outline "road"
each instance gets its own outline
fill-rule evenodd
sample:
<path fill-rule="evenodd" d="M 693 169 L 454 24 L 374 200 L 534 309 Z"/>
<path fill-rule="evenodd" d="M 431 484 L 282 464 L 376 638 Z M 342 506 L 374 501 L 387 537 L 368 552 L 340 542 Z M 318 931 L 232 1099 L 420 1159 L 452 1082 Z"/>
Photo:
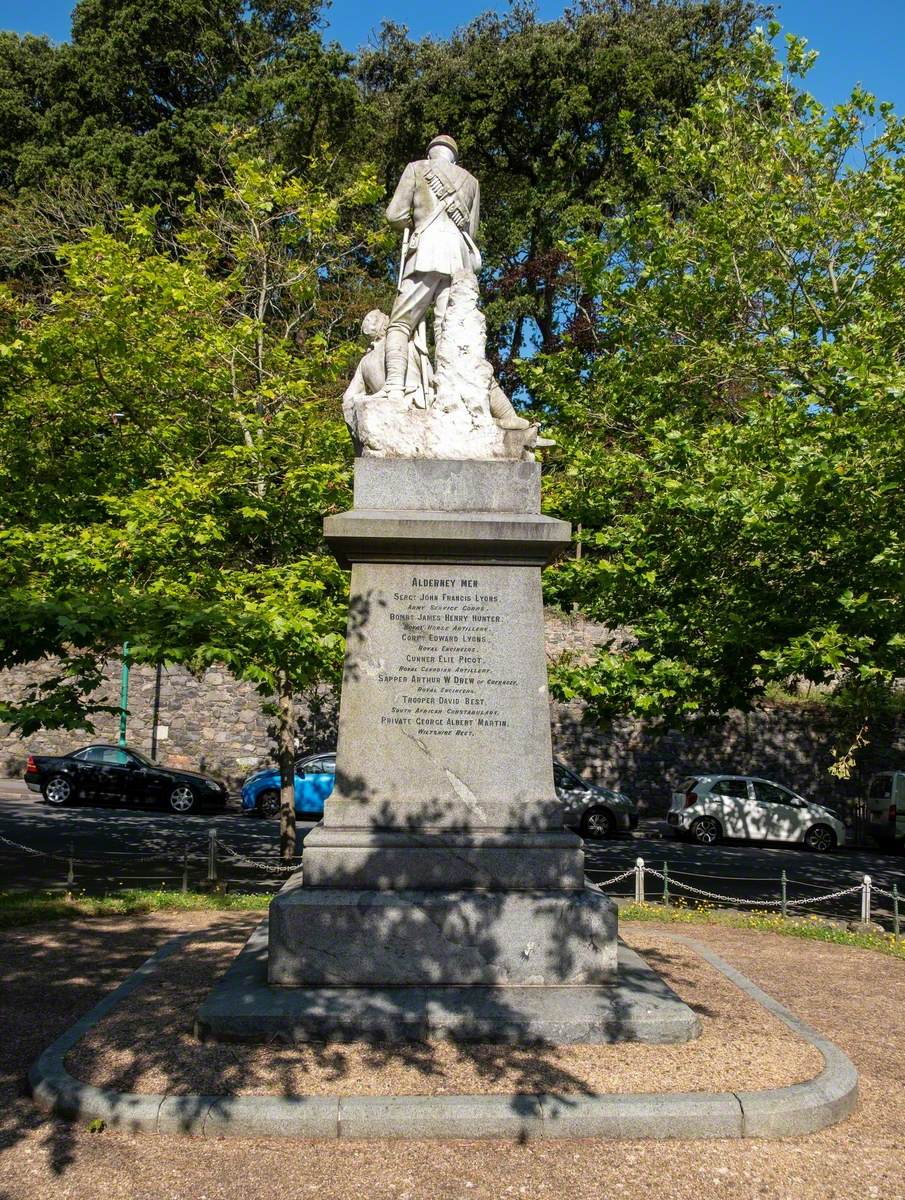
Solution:
<path fill-rule="evenodd" d="M 112 886 L 181 886 L 184 858 L 188 854 L 190 884 L 206 878 L 209 832 L 214 831 L 218 840 L 219 875 L 241 882 L 242 889 L 255 885 L 271 889 L 279 878 L 277 873 L 231 864 L 228 851 L 276 865 L 279 851 L 279 822 L 243 817 L 235 800 L 222 814 L 178 816 L 163 811 L 106 806 L 80 805 L 58 809 L 45 805 L 40 797 L 0 780 L 0 877 L 5 887 L 40 888 L 65 885 L 71 855 L 77 887 L 93 892 Z M 303 836 L 313 823 L 299 821 L 299 833 Z M 11 842 L 42 853 L 34 854 L 7 843 Z"/>
<path fill-rule="evenodd" d="M 223 847 L 239 855 L 276 865 L 278 852 L 278 821 L 243 817 L 235 801 L 222 815 L 175 816 L 164 812 L 88 806 L 52 809 L 14 781 L 0 781 L 0 837 L 43 853 L 30 854 L 0 840 L 0 876 L 7 887 L 65 886 L 70 854 L 74 859 L 75 885 L 94 891 L 117 885 L 181 884 L 184 853 L 189 855 L 190 884 L 205 877 L 209 830 L 215 831 L 218 842 L 219 873 L 242 887 L 274 888 L 281 881 L 278 874 L 236 864 Z M 645 821 L 634 835 L 586 845 L 586 871 L 591 881 L 604 881 L 634 866 L 637 857 L 660 872 L 667 862 L 673 898 L 683 894 L 680 882 L 745 901 L 779 896 L 781 872 L 787 872 L 789 901 L 832 892 L 859 884 L 866 873 L 877 886 L 889 892 L 894 884 L 905 893 L 905 855 L 864 849 L 847 849 L 820 856 L 796 847 L 731 842 L 705 848 L 672 839 L 663 821 Z M 858 894 L 815 909 L 854 919 L 860 914 Z M 633 878 L 606 888 L 613 895 L 633 894 Z M 663 882 L 647 877 L 647 898 L 660 899 Z M 877 897 L 877 914 L 891 915 L 891 903 Z M 300 836 L 313 826 L 311 822 L 299 822 Z"/>

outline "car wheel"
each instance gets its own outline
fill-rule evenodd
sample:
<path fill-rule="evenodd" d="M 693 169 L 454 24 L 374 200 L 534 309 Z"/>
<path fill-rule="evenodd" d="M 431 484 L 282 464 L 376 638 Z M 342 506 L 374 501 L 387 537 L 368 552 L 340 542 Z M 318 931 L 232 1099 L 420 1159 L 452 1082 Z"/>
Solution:
<path fill-rule="evenodd" d="M 171 792 L 169 798 L 169 806 L 172 811 L 181 815 L 191 813 L 196 808 L 196 799 L 191 787 L 185 784 L 179 784 Z"/>
<path fill-rule="evenodd" d="M 610 837 L 613 833 L 614 823 L 612 816 L 605 808 L 594 808 L 589 810 L 583 815 L 581 823 L 581 832 L 584 837 L 599 839 Z"/>
<path fill-rule="evenodd" d="M 718 843 L 722 836 L 722 830 L 720 824 L 714 817 L 704 816 L 695 820 L 690 828 L 691 837 L 700 845 L 709 846 Z"/>
<path fill-rule="evenodd" d="M 55 806 L 64 806 L 72 799 L 73 791 L 71 784 L 64 776 L 58 775 L 48 780 L 43 789 L 43 795 L 46 802 Z"/>
<path fill-rule="evenodd" d="M 808 829 L 804 838 L 805 845 L 812 851 L 822 853 L 827 852 L 835 848 L 837 839 L 835 833 L 829 826 L 818 824 Z"/>
<path fill-rule="evenodd" d="M 281 806 L 281 799 L 280 792 L 275 789 L 265 789 L 259 796 L 257 802 L 257 809 L 261 817 L 268 818 L 272 818 L 279 815 Z"/>

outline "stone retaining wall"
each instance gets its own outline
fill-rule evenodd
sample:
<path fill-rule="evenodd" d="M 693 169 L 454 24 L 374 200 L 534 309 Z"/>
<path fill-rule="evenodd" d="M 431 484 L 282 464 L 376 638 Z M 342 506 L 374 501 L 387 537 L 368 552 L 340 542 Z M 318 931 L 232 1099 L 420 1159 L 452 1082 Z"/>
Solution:
<path fill-rule="evenodd" d="M 227 671 L 211 669 L 198 679 L 183 668 L 135 666 L 130 672 L 128 742 L 163 764 L 210 771 L 233 782 L 269 758 L 271 742 L 267 719 L 262 712 L 262 699 L 253 686 L 234 679 Z M 119 732 L 119 712 L 94 717 L 94 734 L 57 730 L 40 732 L 22 739 L 0 725 L 0 774 L 9 776 L 21 773 L 27 753 L 63 754 L 91 739 L 117 741 Z M 0 674 L 0 694 L 13 697 L 51 673 L 52 667 L 37 664 Z M 98 695 L 98 702 L 118 706 L 120 691 L 120 663 L 110 662 L 106 685 Z"/>
<path fill-rule="evenodd" d="M 638 800 L 647 815 L 662 815 L 668 806 L 670 791 L 688 774 L 716 771 L 765 775 L 812 797 L 841 801 L 863 795 L 866 781 L 875 770 L 905 766 L 905 722 L 899 719 L 871 732 L 871 744 L 860 754 L 856 776 L 844 783 L 827 774 L 833 747 L 846 746 L 846 731 L 833 711 L 819 706 L 766 705 L 747 716 L 734 714 L 706 733 L 656 733 L 637 719 L 621 719 L 606 729 L 583 724 L 580 704 L 551 706 L 555 755 L 594 781 L 624 790 Z M 224 669 L 212 669 L 197 678 L 182 668 L 134 667 L 130 679 L 128 742 L 165 764 L 209 771 L 235 787 L 254 768 L 272 762 L 272 741 L 262 699 L 252 685 L 237 681 Z M 0 776 L 20 776 L 28 753 L 65 753 L 93 737 L 114 741 L 118 738 L 118 713 L 96 717 L 94 735 L 63 731 L 40 732 L 23 740 L 0 725 Z M 551 661 L 568 649 L 579 657 L 589 656 L 608 632 L 581 617 L 567 618 L 547 613 L 546 648 Z M 299 726 L 299 752 L 313 752 L 333 744 L 337 708 L 330 697 L 322 697 L 314 709 L 308 708 Z M 0 674 L 0 696 L 13 697 L 51 673 L 51 665 L 35 665 Z M 119 662 L 111 662 L 102 700 L 116 707 L 119 701 Z"/>
<path fill-rule="evenodd" d="M 705 773 L 753 774 L 777 781 L 812 799 L 847 806 L 865 795 L 868 780 L 878 769 L 905 768 L 905 723 L 900 719 L 872 732 L 872 742 L 858 754 L 856 770 L 849 781 L 839 781 L 829 774 L 833 748 L 848 749 L 849 732 L 833 711 L 817 705 L 764 705 L 747 715 L 734 713 L 707 731 L 695 734 L 673 730 L 658 734 L 636 719 L 618 719 L 608 730 L 583 724 L 580 704 L 553 706 L 553 741 L 556 755 L 598 783 L 623 790 L 638 800 L 645 814 L 662 816 L 669 806 L 670 794 L 686 776 Z"/>

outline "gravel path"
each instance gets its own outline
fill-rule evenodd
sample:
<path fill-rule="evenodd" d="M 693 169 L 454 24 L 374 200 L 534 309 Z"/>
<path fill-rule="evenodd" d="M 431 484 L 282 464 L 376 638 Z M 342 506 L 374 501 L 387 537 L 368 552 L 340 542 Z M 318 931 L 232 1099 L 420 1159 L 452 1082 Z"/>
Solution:
<path fill-rule="evenodd" d="M 255 1046 L 200 1044 L 192 1035 L 192 1016 L 218 975 L 227 968 L 241 942 L 220 934 L 190 943 L 187 952 L 167 961 L 151 985 L 142 988 L 96 1027 L 66 1059 L 67 1068 L 79 1080 L 122 1091 L 171 1094 L 420 1095 L 530 1092 L 575 1093 L 658 1091 L 723 1091 L 778 1087 L 814 1077 L 823 1066 L 819 1052 L 798 1038 L 690 950 L 641 929 L 628 939 L 700 1015 L 704 1032 L 698 1040 L 679 1046 L 644 1045 L 521 1047 L 434 1042 L 405 1045 L 328 1044 Z"/>
<path fill-rule="evenodd" d="M 179 1030 L 192 1018 L 179 998 L 227 959 L 256 921 L 232 914 L 177 914 L 50 926 L 6 935 L 0 954 L 0 992 L 4 1033 L 0 1053 L 0 1200 L 32 1200 L 43 1196 L 141 1200 L 318 1196 L 401 1200 L 425 1197 L 632 1197 L 653 1191 L 666 1198 L 738 1197 L 905 1200 L 905 970 L 900 962 L 877 954 L 765 934 L 705 927 L 684 927 L 827 1035 L 852 1057 L 862 1076 L 862 1105 L 853 1119 L 811 1137 L 778 1142 L 565 1142 L 516 1145 L 505 1143 L 287 1143 L 267 1140 L 158 1138 L 106 1131 L 100 1134 L 40 1116 L 21 1094 L 25 1071 L 40 1050 L 166 939 L 187 928 L 206 934 L 181 980 L 169 978 L 118 1026 L 116 1016 L 71 1058 L 78 1075 L 153 1090 L 167 1074 L 175 1091 L 194 1080 L 199 1050 Z M 645 1089 L 713 1086 L 730 1061 L 751 1087 L 813 1074 L 810 1053 L 685 950 L 658 937 L 654 926 L 625 924 L 623 933 L 701 1013 L 705 1029 L 694 1068 L 691 1047 L 561 1048 L 543 1053 L 480 1049 L 464 1055 L 451 1048 L 416 1047 L 405 1057 L 346 1046 L 331 1051 L 281 1050 L 279 1061 L 269 1066 L 259 1049 L 234 1048 L 212 1071 L 251 1090 L 366 1090 L 380 1091 L 509 1091 L 516 1077 L 527 1087 Z M 150 1067 L 134 1057 L 146 1040 L 152 1052 Z"/>

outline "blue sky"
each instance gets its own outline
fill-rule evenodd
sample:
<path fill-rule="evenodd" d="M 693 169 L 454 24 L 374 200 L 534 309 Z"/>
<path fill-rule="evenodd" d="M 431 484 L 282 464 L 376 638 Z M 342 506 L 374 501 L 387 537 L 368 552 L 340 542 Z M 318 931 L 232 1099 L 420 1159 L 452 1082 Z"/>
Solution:
<path fill-rule="evenodd" d="M 786 29 L 806 37 L 811 47 L 820 51 L 818 63 L 809 77 L 809 87 L 824 104 L 830 105 L 844 100 L 855 83 L 861 83 L 880 98 L 893 101 L 899 114 L 905 112 L 905 0 L 787 0 L 778 6 L 777 16 Z M 458 0 L 454 3 L 429 5 L 420 0 L 386 0 L 386 4 L 351 0 L 334 0 L 327 14 L 329 21 L 328 35 L 353 49 L 367 41 L 384 16 L 408 25 L 414 36 L 441 35 L 490 7 L 505 8 L 505 4 L 478 0 Z M 0 28 L 18 32 L 45 33 L 58 41 L 68 38 L 71 0 L 0 0 Z M 558 16 L 564 5 L 553 0 L 540 0 L 541 17 L 548 19 Z"/>

